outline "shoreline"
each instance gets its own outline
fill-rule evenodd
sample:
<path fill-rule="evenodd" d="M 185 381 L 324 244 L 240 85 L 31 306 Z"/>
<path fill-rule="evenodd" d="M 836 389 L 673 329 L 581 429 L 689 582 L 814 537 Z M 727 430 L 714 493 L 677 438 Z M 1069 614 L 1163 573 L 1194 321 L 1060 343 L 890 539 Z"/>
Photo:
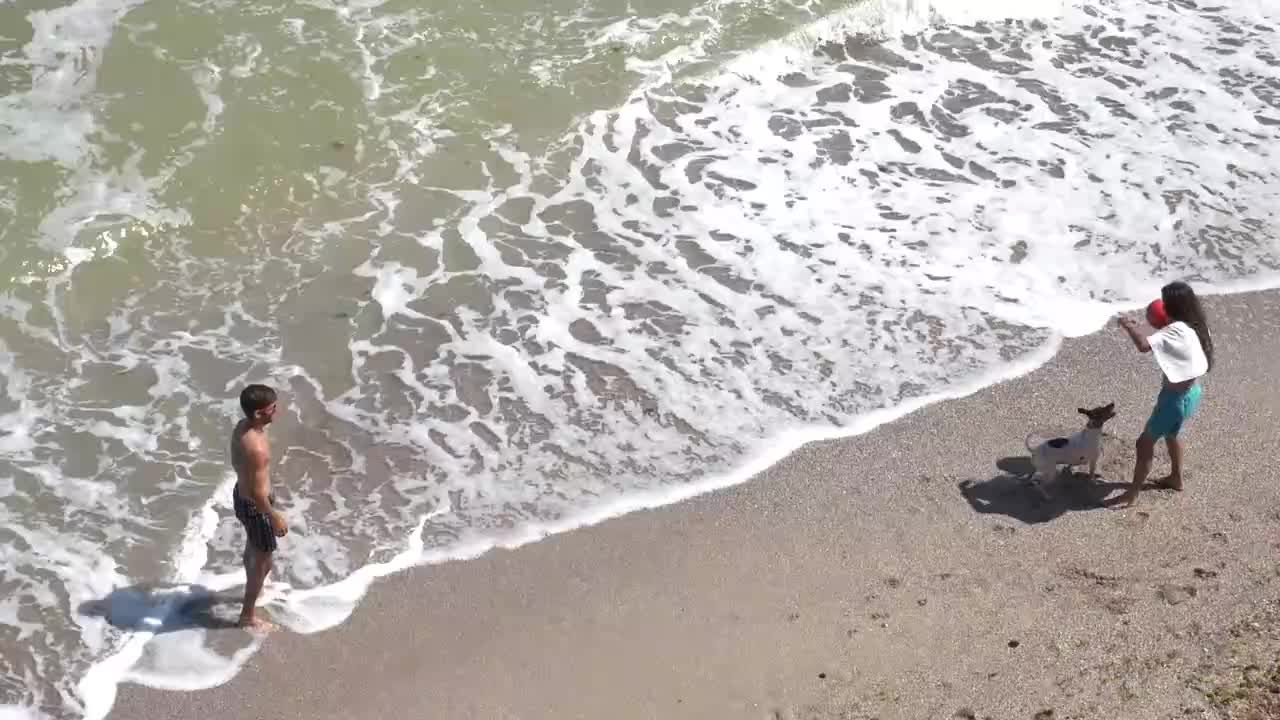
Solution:
<path fill-rule="evenodd" d="M 746 482 L 698 494 L 682 502 L 628 514 L 516 548 L 491 550 L 475 560 L 417 567 L 377 582 L 345 624 L 313 636 L 275 635 L 231 683 L 206 691 L 173 694 L 123 684 L 112 717 L 228 716 L 230 708 L 267 708 L 290 717 L 379 717 L 417 705 L 448 708 L 445 717 L 580 717 L 721 716 L 775 706 L 778 718 L 819 690 L 861 707 L 877 701 L 847 699 L 873 685 L 863 662 L 847 662 L 874 647 L 876 660 L 907 673 L 924 660 L 891 640 L 937 623 L 939 611 L 1001 616 L 979 589 L 1001 585 L 991 571 L 1009 563 L 982 554 L 1002 546 L 1045 558 L 1049 538 L 1077 546 L 1063 527 L 1080 524 L 1105 544 L 1099 525 L 1160 524 L 1160 514 L 1185 512 L 1162 493 L 1146 493 L 1136 511 L 1079 512 L 1069 504 L 1042 522 L 1027 508 L 1005 507 L 1006 521 L 994 521 L 958 491 L 944 466 L 973 467 L 975 449 L 1023 455 L 1022 438 L 1035 421 L 1070 427 L 1083 388 L 1115 385 L 1120 417 L 1107 427 L 1114 436 L 1130 439 L 1148 412 L 1158 371 L 1107 329 L 1066 342 L 1039 368 L 960 397 L 913 409 L 865 434 L 807 444 Z M 1195 497 L 1203 443 L 1214 415 L 1223 420 L 1221 376 L 1254 385 L 1267 379 L 1260 370 L 1280 339 L 1256 336 L 1266 325 L 1240 326 L 1237 317 L 1275 317 L 1280 292 L 1206 297 L 1219 351 L 1228 361 L 1207 380 L 1206 399 L 1188 449 L 1188 497 Z M 705 678 L 697 666 L 673 675 L 648 646 L 656 635 L 676 647 L 666 665 L 687 664 L 711 640 L 724 671 Z M 934 688 L 880 708 L 881 717 L 912 717 L 915 710 L 948 714 Z M 1133 451 L 1112 437 L 1102 473 L 1112 483 L 1130 470 Z M 617 676 L 638 677 L 640 685 L 665 687 L 680 700 L 669 706 L 619 685 Z M 1127 575 L 1087 569 L 1049 583 L 1073 587 L 1094 576 L 1112 578 L 1101 587 L 1119 588 Z M 841 483 L 847 467 L 874 468 L 894 481 Z M 941 563 L 946 550 L 976 542 L 968 562 Z M 1109 599 L 1126 623 L 1143 598 Z M 382 700 L 355 706 L 352 694 L 372 686 Z M 1010 484 L 980 479 L 998 504 Z M 958 576 L 970 578 L 960 599 L 948 588 Z M 953 644 L 967 641 L 939 624 L 935 629 Z M 835 591 L 830 575 L 862 589 Z M 1023 628 L 1019 648 L 1031 646 L 1035 630 Z M 594 618 L 596 631 L 575 627 L 580 617 Z M 904 462 L 933 468 L 918 475 L 903 469 Z M 486 691 L 484 681 L 497 675 L 507 684 Z M 1058 647 L 1058 659 L 1091 653 Z M 1263 393 L 1244 393 L 1240 399 L 1267 403 Z M 875 564 L 864 555 L 868 547 L 884 551 Z M 971 442 L 957 441 L 957 430 L 973 430 Z M 1093 547 L 1084 549 L 1096 564 L 1106 564 Z M 919 538 L 891 540 L 908 528 Z M 566 660 L 591 655 L 585 668 Z M 1007 698 L 997 717 L 1018 705 Z M 987 417 L 989 423 L 973 428 L 972 417 Z M 1072 388 L 1058 397 L 1045 387 Z M 841 633 L 811 625 L 843 625 Z M 791 583 L 770 582 L 781 571 Z M 916 629 L 897 627 L 903 615 Z M 597 645 L 615 651 L 594 657 Z M 560 666 L 533 672 L 540 662 Z M 917 639 L 928 648 L 939 638 Z M 963 569 L 920 571 L 945 565 Z M 963 680 L 947 680 L 957 693 Z"/>
<path fill-rule="evenodd" d="M 294 590 L 284 604 L 268 585 L 258 605 L 270 616 L 273 604 L 277 612 L 295 613 L 297 606 L 319 597 L 335 605 L 353 605 L 352 611 L 337 611 L 341 618 L 326 617 L 319 622 L 303 621 L 310 628 L 304 631 L 283 629 L 285 633 L 302 637 L 342 627 L 374 584 L 404 572 L 446 564 L 472 561 L 494 551 L 512 551 L 555 536 L 588 528 L 639 512 L 658 510 L 749 483 L 807 445 L 838 441 L 859 437 L 931 406 L 970 396 L 994 385 L 1033 373 L 1056 355 L 1067 336 L 1052 335 L 1044 345 L 1000 366 L 997 370 L 953 386 L 942 392 L 910 398 L 895 406 L 867 411 L 845 426 L 826 428 L 809 427 L 780 433 L 761 446 L 773 444 L 778 447 L 749 456 L 733 471 L 692 483 L 625 495 L 557 521 L 526 524 L 517 532 L 425 552 L 420 537 L 428 518 L 422 519 L 403 550 L 384 561 L 366 564 L 344 579 L 328 585 Z M 147 644 L 133 642 L 131 651 L 124 646 L 91 667 L 81 684 L 91 680 L 97 689 L 111 685 L 111 691 L 93 695 L 88 717 L 113 717 L 116 696 L 120 688 L 129 685 L 167 692 L 199 692 L 216 688 L 234 679 L 244 668 L 220 669 L 218 676 L 226 678 L 207 685 L 196 681 L 189 686 L 158 684 L 128 678 Z M 202 586 L 194 601 L 203 613 L 234 600 L 238 605 L 243 576 L 234 572 L 219 574 L 212 583 Z M 216 529 L 218 513 L 230 513 L 230 506 L 219 499 L 229 495 L 233 479 L 229 479 L 202 510 L 210 529 L 201 534 L 203 544 Z M 193 603 L 191 599 L 173 604 L 165 622 L 188 623 L 183 607 Z M 253 654 L 252 640 L 235 653 Z"/>

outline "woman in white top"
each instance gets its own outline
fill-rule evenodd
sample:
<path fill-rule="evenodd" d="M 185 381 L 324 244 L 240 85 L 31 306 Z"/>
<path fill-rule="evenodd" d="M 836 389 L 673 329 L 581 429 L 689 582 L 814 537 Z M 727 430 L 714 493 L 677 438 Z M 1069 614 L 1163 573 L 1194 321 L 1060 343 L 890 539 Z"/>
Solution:
<path fill-rule="evenodd" d="M 1150 471 L 1156 441 L 1163 437 L 1166 442 L 1172 465 L 1170 476 L 1158 484 L 1163 487 L 1179 491 L 1183 488 L 1182 474 L 1183 446 L 1178 434 L 1198 406 L 1202 392 L 1199 380 L 1213 365 L 1213 346 L 1204 311 L 1195 293 L 1187 283 L 1179 281 L 1164 286 L 1161 293 L 1163 306 L 1169 322 L 1152 335 L 1146 337 L 1138 330 L 1136 321 L 1128 317 L 1120 317 L 1119 322 L 1140 352 L 1153 354 L 1164 376 L 1162 386 L 1150 417 L 1136 444 L 1137 457 L 1131 487 L 1115 501 L 1120 506 L 1131 506 L 1136 503 L 1140 491 Z"/>

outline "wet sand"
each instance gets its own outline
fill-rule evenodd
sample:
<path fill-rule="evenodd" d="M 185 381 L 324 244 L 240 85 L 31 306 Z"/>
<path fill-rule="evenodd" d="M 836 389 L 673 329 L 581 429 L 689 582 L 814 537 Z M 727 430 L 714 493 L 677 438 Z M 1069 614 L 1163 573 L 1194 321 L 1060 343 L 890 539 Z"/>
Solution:
<path fill-rule="evenodd" d="M 466 562 L 417 569 L 378 583 L 347 624 L 312 636 L 274 635 L 240 675 L 223 687 L 189 694 L 123 686 L 112 718 L 145 720 L 179 718 L 519 718 L 523 719 L 824 718 L 1131 718 L 1214 717 L 1212 705 L 1265 702 L 1275 655 L 1280 572 L 1280 380 L 1280 293 L 1267 292 L 1207 299 L 1219 358 L 1197 416 L 1187 430 L 1187 491 L 1147 491 L 1133 510 L 1099 507 L 1130 476 L 1134 439 L 1148 415 L 1159 381 L 1153 359 L 1138 354 L 1115 327 L 1067 343 L 1051 363 L 1029 375 L 921 411 L 862 436 L 808 446 L 744 485 Z M 1117 405 L 1097 483 L 1063 475 L 1043 503 L 1014 474 L 1024 469 L 1027 432 L 1079 429 L 1077 408 L 1111 401 Z M 1153 478 L 1167 472 L 1167 456 L 1160 446 Z M 1239 691 L 1251 682 L 1261 695 Z"/>

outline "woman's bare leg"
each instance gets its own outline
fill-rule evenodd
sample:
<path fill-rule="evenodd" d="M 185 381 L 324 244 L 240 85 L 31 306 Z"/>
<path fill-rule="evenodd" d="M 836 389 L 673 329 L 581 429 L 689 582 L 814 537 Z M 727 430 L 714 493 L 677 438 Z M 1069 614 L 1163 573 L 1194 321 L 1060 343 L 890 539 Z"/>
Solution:
<path fill-rule="evenodd" d="M 1133 506 L 1137 501 L 1139 493 L 1149 474 L 1153 457 L 1155 440 L 1144 431 L 1136 441 L 1136 459 L 1132 483 L 1130 488 L 1116 500 L 1114 504 L 1124 507 Z"/>
<path fill-rule="evenodd" d="M 1180 492 L 1183 488 L 1182 472 L 1183 462 L 1183 446 L 1177 434 L 1173 434 L 1166 437 L 1166 443 L 1171 462 L 1171 472 L 1169 476 L 1160 482 L 1160 486 Z"/>

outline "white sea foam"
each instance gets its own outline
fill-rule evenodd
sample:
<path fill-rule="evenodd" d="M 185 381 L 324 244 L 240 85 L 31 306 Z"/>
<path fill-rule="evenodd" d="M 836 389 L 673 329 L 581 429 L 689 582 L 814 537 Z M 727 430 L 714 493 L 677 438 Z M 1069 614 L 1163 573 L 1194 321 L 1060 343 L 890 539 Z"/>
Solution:
<path fill-rule="evenodd" d="M 47 716 L 43 715 L 32 708 L 14 705 L 0 705 L 0 720 L 46 720 Z"/>
<path fill-rule="evenodd" d="M 0 97 L 0 155 L 27 161 L 53 159 L 70 168 L 80 167 L 91 151 L 89 136 L 97 126 L 90 109 L 81 102 L 93 90 L 101 53 L 111 38 L 117 22 L 141 0 L 80 0 L 65 6 L 32 12 L 27 17 L 34 34 L 24 49 L 23 63 L 31 69 L 32 86 L 24 91 Z"/>

